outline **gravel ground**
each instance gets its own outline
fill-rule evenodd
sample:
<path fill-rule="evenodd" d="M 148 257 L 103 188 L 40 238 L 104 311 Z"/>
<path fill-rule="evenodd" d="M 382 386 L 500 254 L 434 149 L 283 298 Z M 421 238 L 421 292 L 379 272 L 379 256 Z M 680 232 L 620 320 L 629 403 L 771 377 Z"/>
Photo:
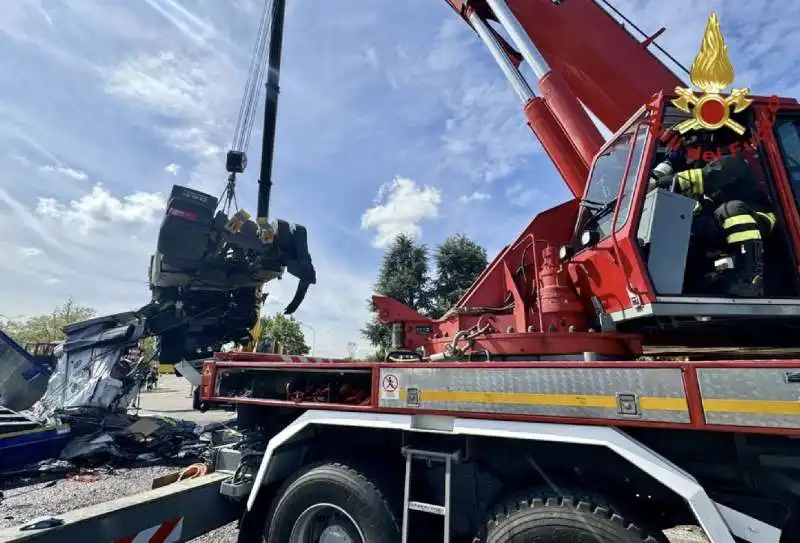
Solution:
<path fill-rule="evenodd" d="M 22 480 L 11 481 L 3 486 L 3 499 L 0 503 L 0 528 L 10 527 L 30 520 L 37 517 L 58 514 L 80 507 L 94 505 L 150 489 L 153 478 L 175 471 L 174 467 L 153 466 L 133 469 L 120 469 L 108 474 L 100 474 L 100 479 L 93 482 L 80 482 L 67 479 L 57 479 L 46 483 Z"/>
<path fill-rule="evenodd" d="M 176 467 L 156 466 L 128 469 L 119 469 L 107 474 L 100 474 L 100 479 L 92 482 L 79 482 L 67 479 L 58 479 L 48 482 L 41 482 L 18 480 L 0 486 L 4 497 L 0 502 L 0 529 L 10 527 L 24 523 L 38 517 L 56 515 L 77 508 L 94 505 L 149 490 L 153 479 L 176 470 Z M 235 543 L 236 537 L 235 522 L 191 541 L 194 543 Z"/>

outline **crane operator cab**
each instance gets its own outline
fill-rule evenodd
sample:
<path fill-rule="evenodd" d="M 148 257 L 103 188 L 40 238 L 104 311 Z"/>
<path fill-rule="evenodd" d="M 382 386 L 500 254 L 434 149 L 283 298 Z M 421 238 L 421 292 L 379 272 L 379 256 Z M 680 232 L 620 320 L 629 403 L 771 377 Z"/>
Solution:
<path fill-rule="evenodd" d="M 661 94 L 608 142 L 596 158 L 579 210 L 571 247 L 577 250 L 570 259 L 570 272 L 578 287 L 593 291 L 618 330 L 643 333 L 668 328 L 685 330 L 688 336 L 708 334 L 716 323 L 734 342 L 749 334 L 764 342 L 764 329 L 788 342 L 787 328 L 800 325 L 800 278 L 798 274 L 797 234 L 788 229 L 790 214 L 797 221 L 798 211 L 796 196 L 787 210 L 781 202 L 800 188 L 800 140 L 797 117 L 788 117 L 765 130 L 756 115 L 766 110 L 766 99 L 754 99 L 754 106 L 730 117 L 744 130 L 690 130 L 682 134 L 672 128 L 692 116 L 670 105 L 670 98 Z M 765 141 L 774 135 L 781 153 L 766 149 Z M 785 170 L 777 174 L 769 167 L 783 163 Z"/>
<path fill-rule="evenodd" d="M 767 280 L 765 276 L 765 249 L 778 220 L 765 181 L 765 175 L 757 154 L 746 145 L 748 141 L 734 133 L 721 133 L 701 130 L 675 143 L 678 133 L 667 130 L 659 140 L 666 143 L 666 149 L 657 149 L 661 161 L 651 170 L 648 182 L 648 193 L 659 188 L 692 198 L 695 202 L 693 207 L 688 251 L 682 290 L 683 294 L 730 296 L 736 298 L 759 298 L 765 296 Z M 781 284 L 771 275 L 769 282 L 770 291 L 774 292 Z"/>

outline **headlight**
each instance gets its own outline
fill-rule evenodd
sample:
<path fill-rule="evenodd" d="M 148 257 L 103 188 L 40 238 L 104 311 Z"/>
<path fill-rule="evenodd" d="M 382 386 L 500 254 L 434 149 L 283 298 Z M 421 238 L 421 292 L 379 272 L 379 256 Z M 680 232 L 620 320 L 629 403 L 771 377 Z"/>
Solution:
<path fill-rule="evenodd" d="M 585 230 L 581 235 L 581 243 L 583 247 L 590 247 L 596 245 L 599 241 L 599 233 L 595 230 Z"/>

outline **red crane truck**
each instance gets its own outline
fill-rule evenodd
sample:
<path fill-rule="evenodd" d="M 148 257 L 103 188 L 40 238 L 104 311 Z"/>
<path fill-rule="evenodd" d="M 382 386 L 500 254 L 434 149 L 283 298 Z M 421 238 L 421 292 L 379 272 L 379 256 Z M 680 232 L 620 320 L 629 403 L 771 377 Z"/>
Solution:
<path fill-rule="evenodd" d="M 718 86 L 699 96 L 652 53 L 657 35 L 634 37 L 606 2 L 590 0 L 446 0 L 483 41 L 522 101 L 525 117 L 575 198 L 539 214 L 491 263 L 451 311 L 434 321 L 387 297 L 373 298 L 381 320 L 392 326 L 393 351 L 385 361 L 365 363 L 253 353 L 221 353 L 203 364 L 200 401 L 238 404 L 240 425 L 261 439 L 218 452 L 216 473 L 90 510 L 73 512 L 25 530 L 0 532 L 0 541 L 110 541 L 147 528 L 189 539 L 222 522 L 239 518 L 241 542 L 302 543 L 597 541 L 608 543 L 666 542 L 663 530 L 679 524 L 697 524 L 712 543 L 800 542 L 800 363 L 793 334 L 800 322 L 800 218 L 797 196 L 800 180 L 800 107 L 794 99 L 747 97 L 747 88 L 719 94 L 732 75 L 716 17 L 711 18 L 690 78 L 697 87 L 714 80 Z M 774 207 L 775 229 L 765 243 L 764 297 L 736 298 L 694 281 L 698 262 L 710 254 L 697 250 L 697 202 L 673 190 L 650 187 L 651 172 L 674 145 L 659 129 L 679 122 L 712 130 L 744 129 L 749 158 Z M 518 67 L 524 60 L 537 76 L 537 96 Z M 615 134 L 606 142 L 585 110 L 589 110 Z"/>

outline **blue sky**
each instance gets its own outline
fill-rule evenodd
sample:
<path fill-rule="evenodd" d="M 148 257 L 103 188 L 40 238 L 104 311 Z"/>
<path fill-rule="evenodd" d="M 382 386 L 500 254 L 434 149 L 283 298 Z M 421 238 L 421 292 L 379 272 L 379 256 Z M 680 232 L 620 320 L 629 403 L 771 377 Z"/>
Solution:
<path fill-rule="evenodd" d="M 68 296 L 105 314 L 135 308 L 148 302 L 146 272 L 166 194 L 173 183 L 188 184 L 218 195 L 225 183 L 224 154 L 232 138 L 260 8 L 258 0 L 4 0 L 0 14 L 0 220 L 0 314 L 10 317 L 48 312 Z M 431 247 L 453 233 L 467 233 L 493 254 L 516 235 L 536 212 L 568 198 L 568 192 L 524 123 L 519 103 L 480 41 L 442 0 L 337 0 L 330 2 L 291 0 L 287 12 L 271 215 L 307 225 L 319 280 L 296 316 L 315 331 L 317 354 L 345 356 L 349 340 L 368 350 L 357 330 L 368 317 L 365 307 L 386 242 L 399 232 L 409 232 Z M 708 12 L 718 11 L 740 85 L 750 85 L 757 93 L 795 96 L 800 88 L 797 17 L 800 2 L 700 1 L 693 17 L 674 3 L 630 0 L 614 4 L 648 32 L 667 26 L 660 43 L 688 65 L 697 51 Z M 239 183 L 239 202 L 254 212 L 260 133 L 255 133 L 248 174 Z M 293 277 L 269 285 L 272 299 L 267 311 L 278 311 L 294 292 Z"/>

